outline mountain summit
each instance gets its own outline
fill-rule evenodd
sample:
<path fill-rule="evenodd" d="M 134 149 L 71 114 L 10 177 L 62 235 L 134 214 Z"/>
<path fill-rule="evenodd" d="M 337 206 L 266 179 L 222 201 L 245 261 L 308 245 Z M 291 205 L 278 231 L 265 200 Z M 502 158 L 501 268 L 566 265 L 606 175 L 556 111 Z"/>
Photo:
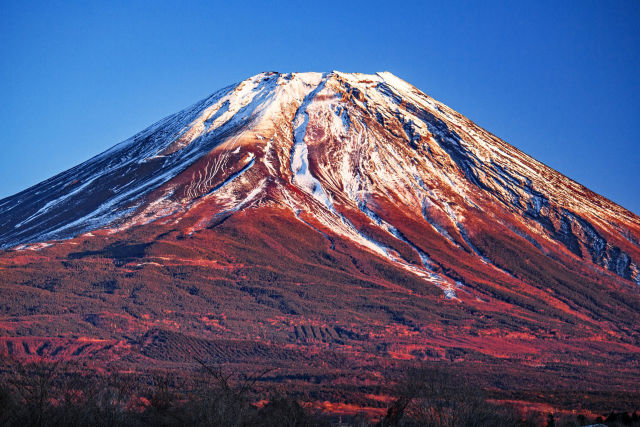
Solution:
<path fill-rule="evenodd" d="M 94 158 L 14 196 L 0 201 L 0 246 L 8 248 L 27 243 L 66 239 L 101 228 L 118 230 L 155 221 L 197 221 L 189 226 L 190 234 L 238 211 L 264 206 L 277 206 L 297 215 L 308 215 L 327 233 L 346 238 L 412 270 L 431 271 L 425 245 L 408 239 L 407 234 L 433 232 L 453 249 L 474 254 L 484 264 L 495 265 L 474 244 L 468 234 L 477 234 L 483 226 L 515 239 L 523 239 L 535 247 L 551 245 L 550 251 L 566 252 L 640 284 L 638 240 L 640 221 L 636 216 L 570 180 L 481 129 L 472 122 L 387 71 L 375 75 L 335 73 L 263 73 L 223 89 L 188 108 L 166 118 Z M 374 237 L 377 233 L 408 247 L 422 260 L 416 263 L 402 257 L 392 245 Z M 364 222 L 377 231 L 368 233 L 355 224 Z M 413 233 L 400 231 L 411 222 Z M 392 215 L 401 215 L 398 225 Z"/>
<path fill-rule="evenodd" d="M 311 353 L 340 371 L 345 357 L 360 367 L 380 367 L 388 360 L 442 359 L 499 366 L 507 359 L 514 379 L 531 367 L 557 363 L 580 370 L 599 357 L 626 366 L 640 350 L 640 218 L 526 155 L 391 73 L 263 73 L 225 88 L 150 127 L 92 159 L 0 202 L 0 276 L 7 295 L 3 333 L 6 350 L 23 354 L 36 344 L 47 357 L 82 357 L 89 352 L 103 362 L 142 365 L 153 359 L 170 368 L 189 362 L 187 349 L 196 342 L 202 358 L 222 356 L 224 363 L 252 365 L 257 360 L 305 366 Z M 77 343 L 77 333 L 111 342 L 107 345 Z"/>

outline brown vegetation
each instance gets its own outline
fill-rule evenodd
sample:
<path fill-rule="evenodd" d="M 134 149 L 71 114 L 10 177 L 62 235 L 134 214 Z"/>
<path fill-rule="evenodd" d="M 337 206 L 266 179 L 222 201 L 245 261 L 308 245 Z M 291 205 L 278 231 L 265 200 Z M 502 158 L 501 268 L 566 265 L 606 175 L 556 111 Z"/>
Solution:
<path fill-rule="evenodd" d="M 80 366 L 57 363 L 21 363 L 4 357 L 0 374 L 0 423 L 4 426 L 138 426 L 345 426 L 410 427 L 417 426 L 432 427 L 517 426 L 521 427 L 556 426 L 580 426 L 602 421 L 608 426 L 640 426 L 639 413 L 612 412 L 605 416 L 590 416 L 583 413 L 524 411 L 508 404 L 493 403 L 468 377 L 460 376 L 434 365 L 410 369 L 397 382 L 389 378 L 384 380 L 391 389 L 392 396 L 384 416 L 377 418 L 364 415 L 341 416 L 318 412 L 303 399 L 287 393 L 287 388 L 270 387 L 266 389 L 256 384 L 270 372 L 262 371 L 250 376 L 234 375 L 202 362 L 197 374 L 187 378 L 165 373 L 145 376 L 114 372 L 100 374 L 84 372 Z"/>

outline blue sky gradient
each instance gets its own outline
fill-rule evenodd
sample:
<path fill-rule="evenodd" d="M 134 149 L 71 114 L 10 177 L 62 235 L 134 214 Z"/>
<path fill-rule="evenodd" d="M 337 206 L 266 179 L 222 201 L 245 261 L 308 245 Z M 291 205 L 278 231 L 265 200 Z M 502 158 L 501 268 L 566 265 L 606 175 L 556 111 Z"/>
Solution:
<path fill-rule="evenodd" d="M 363 72 L 390 71 L 541 161 L 638 214 L 640 208 L 640 1 L 514 2 L 376 2 L 159 2 L 54 2 L 2 1 L 0 17 L 0 198 L 8 196 L 79 163 L 129 137 L 154 122 L 208 95 L 217 89 L 263 71 L 330 71 Z"/>

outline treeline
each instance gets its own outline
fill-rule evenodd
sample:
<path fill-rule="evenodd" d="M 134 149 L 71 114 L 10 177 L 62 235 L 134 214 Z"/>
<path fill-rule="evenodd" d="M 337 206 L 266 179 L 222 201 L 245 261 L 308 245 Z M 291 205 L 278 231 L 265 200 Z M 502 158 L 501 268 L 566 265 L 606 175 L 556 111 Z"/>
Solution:
<path fill-rule="evenodd" d="M 412 370 L 392 386 L 394 398 L 383 417 L 373 420 L 362 415 L 345 417 L 321 413 L 300 402 L 300 398 L 258 386 L 258 381 L 270 372 L 264 371 L 244 376 L 233 375 L 203 363 L 200 371 L 188 379 L 168 374 L 151 376 L 118 373 L 100 374 L 73 366 L 56 363 L 21 363 L 4 359 L 0 370 L 0 426 L 52 426 L 333 426 L 384 427 L 435 426 L 454 427 L 475 426 L 568 427 L 602 423 L 608 426 L 640 426 L 640 414 L 619 412 L 592 419 L 582 415 L 547 414 L 536 412 L 523 413 L 512 406 L 496 404 L 487 400 L 481 390 L 464 377 L 454 377 L 445 369 L 429 367 Z"/>
<path fill-rule="evenodd" d="M 95 427 L 138 426 L 331 426 L 331 420 L 325 415 L 308 410 L 294 399 L 275 393 L 268 393 L 261 401 L 254 384 L 266 371 L 232 380 L 230 374 L 224 374 L 221 370 L 204 365 L 198 375 L 188 379 L 169 374 L 145 376 L 122 373 L 99 374 L 94 372 L 84 373 L 79 367 L 61 363 L 31 363 L 25 364 L 4 360 L 0 377 L 0 426 L 12 427 L 79 426 Z"/>

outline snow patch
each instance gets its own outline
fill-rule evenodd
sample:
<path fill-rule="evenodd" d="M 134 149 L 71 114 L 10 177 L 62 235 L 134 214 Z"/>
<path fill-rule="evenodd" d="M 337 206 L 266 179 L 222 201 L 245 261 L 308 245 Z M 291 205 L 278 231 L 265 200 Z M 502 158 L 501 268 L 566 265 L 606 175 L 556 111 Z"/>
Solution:
<path fill-rule="evenodd" d="M 317 85 L 304 99 L 297 112 L 294 118 L 294 142 L 291 155 L 291 169 L 293 173 L 293 183 L 306 192 L 311 194 L 329 209 L 332 209 L 332 203 L 321 184 L 311 173 L 309 169 L 308 150 L 305 140 L 306 132 L 309 121 L 308 107 L 315 97 L 323 88 L 326 82 L 326 76 L 322 76 L 322 80 Z"/>

